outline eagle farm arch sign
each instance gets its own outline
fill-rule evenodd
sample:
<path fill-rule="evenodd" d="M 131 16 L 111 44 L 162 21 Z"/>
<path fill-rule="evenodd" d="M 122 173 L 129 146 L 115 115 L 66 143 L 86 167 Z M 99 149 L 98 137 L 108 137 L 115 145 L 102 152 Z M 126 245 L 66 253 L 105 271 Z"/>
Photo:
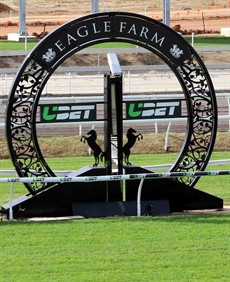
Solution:
<path fill-rule="evenodd" d="M 180 84 L 186 99 L 188 116 L 186 138 L 179 154 L 170 171 L 181 172 L 193 172 L 199 170 L 204 170 L 209 160 L 214 145 L 217 128 L 217 108 L 214 90 L 210 77 L 202 61 L 196 52 L 180 35 L 161 23 L 150 18 L 133 13 L 107 12 L 89 15 L 76 19 L 65 24 L 51 33 L 40 42 L 27 57 L 18 72 L 10 93 L 7 114 L 7 137 L 10 154 L 19 177 L 43 177 L 56 176 L 46 162 L 39 147 L 36 131 L 36 116 L 38 103 L 43 89 L 52 74 L 60 64 L 73 54 L 87 47 L 104 42 L 128 42 L 142 47 L 161 57 L 174 73 Z M 27 183 L 26 187 L 32 195 L 49 187 L 50 183 Z M 198 177 L 177 178 L 177 180 L 192 187 L 197 182 Z"/>

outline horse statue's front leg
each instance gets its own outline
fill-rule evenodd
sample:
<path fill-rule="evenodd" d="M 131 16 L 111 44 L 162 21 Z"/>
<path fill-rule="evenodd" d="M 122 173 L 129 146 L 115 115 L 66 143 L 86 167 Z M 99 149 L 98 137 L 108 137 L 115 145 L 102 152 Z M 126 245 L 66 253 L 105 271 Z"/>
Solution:
<path fill-rule="evenodd" d="M 137 135 L 138 141 L 141 139 L 143 139 L 143 135 L 140 133 Z"/>
<path fill-rule="evenodd" d="M 85 143 L 86 141 L 86 137 L 84 136 L 83 135 L 80 139 L 81 142 Z"/>

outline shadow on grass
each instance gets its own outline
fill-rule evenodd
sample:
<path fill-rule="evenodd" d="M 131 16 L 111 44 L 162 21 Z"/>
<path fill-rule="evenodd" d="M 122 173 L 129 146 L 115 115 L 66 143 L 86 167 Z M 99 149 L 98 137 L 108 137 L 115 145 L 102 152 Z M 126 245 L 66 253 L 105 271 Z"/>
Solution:
<path fill-rule="evenodd" d="M 131 217 L 120 217 L 96 218 L 71 219 L 59 220 L 49 220 L 43 219 L 36 221 L 21 220 L 7 221 L 0 221 L 0 227 L 5 225 L 9 226 L 21 225 L 45 225 L 60 224 L 58 225 L 74 224 L 79 221 L 83 221 L 85 225 L 89 224 L 94 225 L 100 224 L 103 222 L 114 224 L 112 223 L 127 223 L 134 222 L 138 223 L 148 222 L 148 223 L 152 222 L 157 223 L 155 222 L 180 223 L 185 223 L 192 224 L 196 223 L 209 224 L 221 224 L 221 225 L 225 224 L 230 225 L 230 212 L 225 214 L 217 214 L 209 215 L 211 214 L 201 215 L 180 215 L 158 216 L 153 216 Z"/>

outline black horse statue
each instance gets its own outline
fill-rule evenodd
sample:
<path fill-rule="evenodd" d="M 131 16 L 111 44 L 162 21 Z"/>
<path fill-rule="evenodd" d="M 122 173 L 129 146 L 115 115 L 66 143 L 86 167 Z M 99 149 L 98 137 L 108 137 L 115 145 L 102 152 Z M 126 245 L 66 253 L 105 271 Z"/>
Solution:
<path fill-rule="evenodd" d="M 143 137 L 141 133 L 140 133 L 136 135 L 133 133 L 137 133 L 135 132 L 137 131 L 132 128 L 129 128 L 126 135 L 128 140 L 126 144 L 123 147 L 122 151 L 123 151 L 125 163 L 128 165 L 132 165 L 131 164 L 129 161 L 129 157 L 131 152 L 130 149 L 132 148 L 136 141 L 137 140 L 143 139 Z"/>
<path fill-rule="evenodd" d="M 105 152 L 102 152 L 101 148 L 96 142 L 97 138 L 97 134 L 95 130 L 91 130 L 86 134 L 89 135 L 88 137 L 84 136 L 83 135 L 80 139 L 81 142 L 87 142 L 90 148 L 92 149 L 95 160 L 95 162 L 93 166 L 96 167 L 99 163 L 100 160 L 103 161 L 104 153 Z"/>

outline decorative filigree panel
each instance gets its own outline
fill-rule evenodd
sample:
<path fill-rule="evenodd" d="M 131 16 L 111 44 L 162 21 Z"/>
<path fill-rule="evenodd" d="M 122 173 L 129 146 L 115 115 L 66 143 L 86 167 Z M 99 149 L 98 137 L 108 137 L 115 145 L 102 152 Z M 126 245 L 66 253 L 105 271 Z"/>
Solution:
<path fill-rule="evenodd" d="M 11 130 L 9 138 L 12 140 L 12 152 L 15 166 L 20 175 L 24 177 L 45 177 L 49 176 L 44 165 L 43 161 L 40 156 L 37 155 L 37 149 L 34 142 L 33 129 L 34 125 L 32 115 L 32 110 L 35 102 L 36 96 L 40 90 L 40 86 L 47 74 L 40 65 L 33 61 L 31 62 L 23 73 L 18 81 L 14 94 L 11 98 L 8 109 L 10 116 L 10 126 Z M 43 188 L 45 184 L 39 183 L 31 183 L 30 187 L 32 191 Z"/>
<path fill-rule="evenodd" d="M 181 171 L 190 172 L 202 170 L 204 169 L 210 157 L 210 151 L 213 145 L 214 139 L 213 134 L 216 130 L 215 127 L 217 122 L 216 111 L 215 98 L 212 88 L 211 90 L 207 79 L 207 75 L 193 55 L 192 59 L 185 62 L 178 68 L 178 72 L 183 80 L 187 90 L 188 99 L 190 103 L 192 111 L 191 116 L 190 115 L 192 126 L 191 124 L 188 130 L 188 136 L 187 143 L 188 141 L 187 151 L 184 151 L 181 156 L 178 165 L 173 169 L 176 171 Z M 184 177 L 178 180 L 189 185 L 196 180 L 192 177 L 183 178 Z"/>

